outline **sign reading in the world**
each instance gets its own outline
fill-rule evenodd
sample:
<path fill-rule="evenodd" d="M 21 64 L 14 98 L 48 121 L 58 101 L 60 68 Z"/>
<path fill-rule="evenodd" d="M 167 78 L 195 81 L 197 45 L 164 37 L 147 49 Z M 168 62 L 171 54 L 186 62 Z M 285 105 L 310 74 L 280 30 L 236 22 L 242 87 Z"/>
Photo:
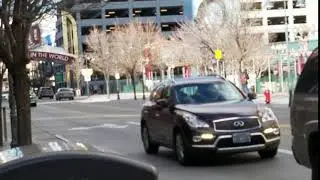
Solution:
<path fill-rule="evenodd" d="M 44 52 L 38 52 L 30 51 L 29 54 L 29 58 L 32 59 L 38 60 L 45 59 L 47 60 L 56 62 L 65 64 L 68 63 L 74 63 L 72 62 L 76 59 L 75 58 L 68 56 L 60 54 Z"/>

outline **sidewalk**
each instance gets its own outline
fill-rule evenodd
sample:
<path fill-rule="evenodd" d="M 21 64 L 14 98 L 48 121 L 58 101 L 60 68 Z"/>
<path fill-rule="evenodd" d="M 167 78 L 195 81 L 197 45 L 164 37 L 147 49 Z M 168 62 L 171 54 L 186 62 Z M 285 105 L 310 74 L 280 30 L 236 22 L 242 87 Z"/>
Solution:
<path fill-rule="evenodd" d="M 38 127 L 33 124 L 32 125 L 32 139 L 34 144 L 41 144 L 46 143 L 52 141 L 57 141 L 55 142 L 62 141 L 59 139 L 53 134 Z M 11 130 L 10 123 L 8 123 L 8 141 L 6 142 L 4 142 L 4 146 L 0 146 L 0 152 L 2 151 L 10 148 L 10 144 L 12 140 L 11 137 L 11 133 L 10 128 Z"/>
<path fill-rule="evenodd" d="M 82 103 L 86 103 L 101 102 L 107 102 L 117 100 L 117 94 L 110 94 L 110 97 L 107 96 L 109 95 L 103 94 L 101 95 L 97 95 L 85 96 L 77 97 L 76 96 L 75 101 Z M 120 100 L 127 100 L 132 99 L 134 98 L 134 94 L 132 93 L 120 93 Z M 142 99 L 143 95 L 143 93 L 136 93 L 137 99 Z M 145 95 L 146 98 L 148 98 L 150 93 L 148 92 L 146 92 Z"/>
<path fill-rule="evenodd" d="M 289 97 L 288 94 L 275 93 L 271 95 L 271 104 L 275 104 L 288 105 L 289 101 Z M 257 98 L 255 101 L 259 103 L 265 103 L 265 98 L 263 94 L 259 94 L 258 93 Z"/>

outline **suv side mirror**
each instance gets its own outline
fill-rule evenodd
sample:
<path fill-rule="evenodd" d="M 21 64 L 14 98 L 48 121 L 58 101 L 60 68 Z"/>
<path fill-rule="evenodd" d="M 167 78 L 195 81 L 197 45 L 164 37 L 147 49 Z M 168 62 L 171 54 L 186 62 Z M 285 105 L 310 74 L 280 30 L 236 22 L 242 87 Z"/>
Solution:
<path fill-rule="evenodd" d="M 248 95 L 249 100 L 252 100 L 257 98 L 257 97 L 256 93 L 252 92 L 249 92 Z"/>
<path fill-rule="evenodd" d="M 169 101 L 166 99 L 160 99 L 156 101 L 157 104 L 163 107 L 167 107 L 169 105 Z"/>

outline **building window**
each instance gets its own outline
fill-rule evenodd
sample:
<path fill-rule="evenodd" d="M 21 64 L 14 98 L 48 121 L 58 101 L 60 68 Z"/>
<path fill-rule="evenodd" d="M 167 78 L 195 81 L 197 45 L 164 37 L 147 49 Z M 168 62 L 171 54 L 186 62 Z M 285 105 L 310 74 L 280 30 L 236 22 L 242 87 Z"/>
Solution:
<path fill-rule="evenodd" d="M 273 4 L 271 5 L 273 6 L 266 8 L 269 10 L 275 10 L 288 9 L 288 1 L 274 1 L 269 3 Z"/>
<path fill-rule="evenodd" d="M 241 10 L 244 11 L 252 11 L 261 10 L 262 8 L 262 2 L 255 2 L 251 3 L 241 3 Z"/>
<path fill-rule="evenodd" d="M 294 16 L 294 24 L 300 24 L 307 23 L 306 20 L 306 16 Z"/>
<path fill-rule="evenodd" d="M 293 8 L 305 8 L 306 7 L 305 4 L 301 4 L 297 3 L 297 0 L 294 0 L 293 3 Z"/>
<path fill-rule="evenodd" d="M 288 15 L 287 18 L 283 17 L 270 17 L 266 20 L 268 20 L 268 25 L 281 25 L 285 24 L 285 18 L 288 25 Z"/>
<path fill-rule="evenodd" d="M 86 11 L 81 11 L 80 14 L 80 18 L 83 19 L 101 19 L 101 11 L 99 10 L 84 10 Z"/>
<path fill-rule="evenodd" d="M 263 24 L 263 18 L 249 18 L 251 19 L 246 19 L 246 21 L 244 23 L 251 26 L 262 26 Z"/>
<path fill-rule="evenodd" d="M 105 12 L 105 18 L 128 18 L 129 16 L 129 10 L 127 9 L 107 9 Z"/>
<path fill-rule="evenodd" d="M 81 27 L 81 35 L 85 36 L 83 35 L 89 35 L 91 30 L 93 30 L 93 27 L 91 26 L 83 26 L 85 27 Z"/>
<path fill-rule="evenodd" d="M 176 15 L 183 15 L 183 8 L 182 6 L 178 6 L 176 7 L 161 7 L 160 10 L 160 14 L 161 16 Z"/>
<path fill-rule="evenodd" d="M 286 41 L 286 37 L 285 32 L 280 32 L 282 33 L 269 33 L 269 43 L 280 42 L 282 42 Z"/>
<path fill-rule="evenodd" d="M 134 8 L 133 11 L 133 16 L 136 17 L 146 17 L 155 16 L 156 14 L 156 8 Z"/>
<path fill-rule="evenodd" d="M 174 31 L 178 28 L 180 27 L 178 23 L 162 23 L 161 26 L 161 30 L 164 31 Z"/>

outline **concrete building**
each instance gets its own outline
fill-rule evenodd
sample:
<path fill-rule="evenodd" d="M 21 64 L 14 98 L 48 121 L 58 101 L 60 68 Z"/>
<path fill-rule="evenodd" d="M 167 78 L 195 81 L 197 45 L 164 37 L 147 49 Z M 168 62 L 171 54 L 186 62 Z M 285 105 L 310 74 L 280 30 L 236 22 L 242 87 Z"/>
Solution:
<path fill-rule="evenodd" d="M 56 46 L 62 46 L 70 53 L 81 55 L 86 48 L 84 41 L 86 35 L 88 35 L 90 28 L 97 27 L 109 32 L 113 30 L 115 24 L 127 24 L 134 19 L 138 19 L 143 22 L 153 22 L 159 26 L 164 34 L 168 35 L 177 27 L 179 22 L 189 20 L 194 20 L 198 13 L 199 9 L 204 2 L 215 3 L 215 0 L 107 0 L 73 0 L 70 4 L 75 13 L 65 16 L 58 16 L 57 21 Z M 308 34 L 306 52 L 317 46 L 318 34 L 318 0 L 253 0 L 254 5 L 250 11 L 251 19 L 256 23 L 252 28 L 258 33 L 262 33 L 265 41 L 271 44 L 286 44 L 286 39 L 290 49 L 297 51 L 301 48 L 301 44 L 298 40 L 307 30 Z M 182 68 L 175 68 L 175 74 L 183 74 Z M 252 0 L 242 0 L 238 1 L 240 6 L 244 3 L 252 2 Z M 62 71 L 66 69 L 62 67 L 56 67 Z"/>
<path fill-rule="evenodd" d="M 84 43 L 84 36 L 89 35 L 89 30 L 95 26 L 104 30 L 107 32 L 111 32 L 114 28 L 115 24 L 127 24 L 136 18 L 142 22 L 153 22 L 158 25 L 165 34 L 168 34 L 178 26 L 178 23 L 184 20 L 184 12 L 183 8 L 184 4 L 184 0 L 110 0 L 106 2 L 98 0 L 86 1 L 75 1 L 73 8 L 76 13 L 72 14 L 72 15 L 76 22 L 77 28 L 77 37 L 79 41 L 79 53 L 82 53 L 86 47 Z M 57 25 L 56 44 L 58 46 L 63 46 L 63 38 L 65 38 L 63 32 L 63 17 L 58 17 Z M 90 3 L 83 3 L 88 2 Z"/>

